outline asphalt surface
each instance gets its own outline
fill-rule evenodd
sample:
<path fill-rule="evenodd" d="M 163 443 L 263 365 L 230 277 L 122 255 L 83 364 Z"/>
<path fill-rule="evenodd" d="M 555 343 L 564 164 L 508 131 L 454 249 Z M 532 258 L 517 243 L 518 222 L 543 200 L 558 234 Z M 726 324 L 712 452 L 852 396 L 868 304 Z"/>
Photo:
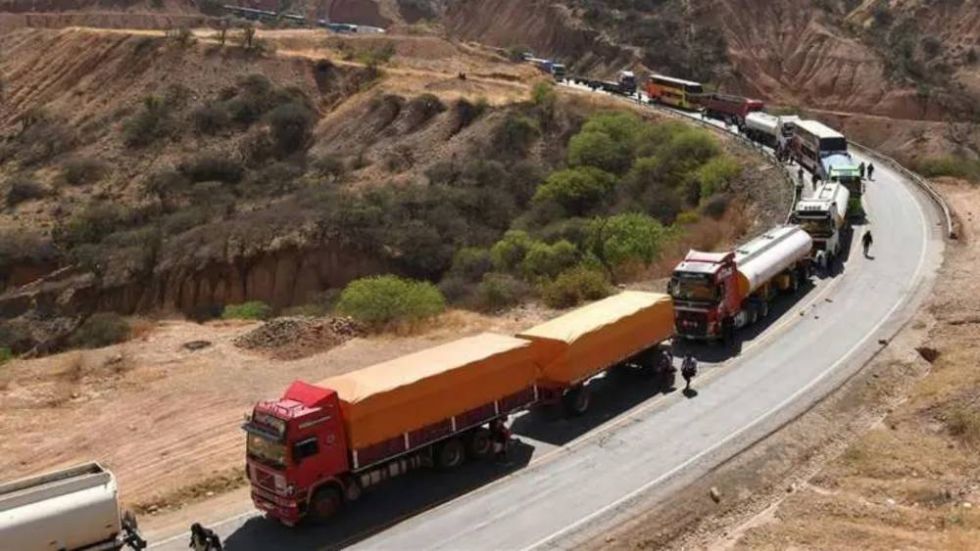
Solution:
<path fill-rule="evenodd" d="M 690 346 L 706 368 L 695 382 L 695 392 L 665 391 L 623 376 L 595 380 L 593 411 L 583 419 L 565 420 L 550 411 L 532 412 L 515 420 L 513 426 L 519 440 L 509 465 L 471 464 L 452 474 L 417 472 L 367 494 L 328 526 L 288 529 L 249 512 L 212 524 L 230 550 L 319 549 L 353 546 L 366 549 L 516 549 L 571 546 L 623 520 L 638 504 L 659 499 L 702 475 L 806 410 L 865 364 L 912 315 L 928 292 L 942 257 L 943 246 L 937 209 L 919 189 L 885 166 L 878 166 L 864 199 L 875 241 L 868 259 L 855 245 L 834 277 L 819 277 L 795 296 L 781 298 L 767 320 L 743 331 L 734 347 Z M 152 544 L 151 549 L 185 549 L 185 535 Z M 857 226 L 853 234 L 858 239 L 865 227 Z"/>

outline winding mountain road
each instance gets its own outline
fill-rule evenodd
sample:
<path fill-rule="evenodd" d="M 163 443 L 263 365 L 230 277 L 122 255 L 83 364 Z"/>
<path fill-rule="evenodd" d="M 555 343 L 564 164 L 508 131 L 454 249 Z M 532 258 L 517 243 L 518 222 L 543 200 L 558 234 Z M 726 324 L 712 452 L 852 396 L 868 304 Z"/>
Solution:
<path fill-rule="evenodd" d="M 708 367 L 697 381 L 697 396 L 689 398 L 675 392 L 658 396 L 636 384 L 596 390 L 596 412 L 582 420 L 558 421 L 530 413 L 514 421 L 515 434 L 521 439 L 516 467 L 470 465 L 452 476 L 424 473 L 404 478 L 369 494 L 327 528 L 288 530 L 253 514 L 240 514 L 214 525 L 229 549 L 324 549 L 350 545 L 366 549 L 495 549 L 566 548 L 621 521 L 639 503 L 659 499 L 701 476 L 802 413 L 860 369 L 909 320 L 931 288 L 944 251 L 940 212 L 923 191 L 893 169 L 878 163 L 874 181 L 868 183 L 864 201 L 875 239 L 870 258 L 864 258 L 858 247 L 852 247 L 839 275 L 820 280 L 799 296 L 783 300 L 765 325 L 743 333 L 735 351 L 708 347 L 695 348 Z M 184 534 L 152 545 L 151 549 L 184 549 Z M 599 380 L 593 384 L 612 387 L 617 381 Z M 858 226 L 853 233 L 858 237 L 865 228 Z"/>

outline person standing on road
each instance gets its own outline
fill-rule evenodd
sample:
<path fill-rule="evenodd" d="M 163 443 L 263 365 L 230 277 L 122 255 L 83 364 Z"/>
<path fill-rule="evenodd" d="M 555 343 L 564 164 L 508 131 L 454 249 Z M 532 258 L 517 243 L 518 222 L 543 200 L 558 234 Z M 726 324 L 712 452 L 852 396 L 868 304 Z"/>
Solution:
<path fill-rule="evenodd" d="M 803 183 L 804 171 L 801 165 L 798 169 L 797 174 L 797 178 L 800 185 L 802 186 Z"/>
<path fill-rule="evenodd" d="M 191 527 L 191 539 L 188 547 L 196 551 L 222 551 L 222 545 L 218 536 L 212 530 L 205 528 L 199 523 L 194 522 Z"/>
<path fill-rule="evenodd" d="M 865 177 L 866 170 L 866 166 L 864 162 L 859 163 L 859 174 L 861 179 L 864 179 Z"/>
<path fill-rule="evenodd" d="M 503 463 L 507 461 L 507 454 L 511 436 L 511 432 L 507 427 L 503 419 L 496 419 L 490 423 L 491 438 L 493 445 L 496 461 Z"/>
<path fill-rule="evenodd" d="M 682 363 L 681 374 L 685 381 L 685 391 L 689 391 L 690 389 L 691 380 L 697 375 L 697 362 L 693 355 L 689 353 L 685 357 Z"/>
<path fill-rule="evenodd" d="M 869 163 L 867 169 L 868 180 L 872 180 L 873 182 L 873 177 L 874 167 L 873 163 Z"/>
<path fill-rule="evenodd" d="M 862 244 L 865 258 L 868 258 L 870 249 L 873 243 L 873 237 L 869 228 L 862 237 Z"/>

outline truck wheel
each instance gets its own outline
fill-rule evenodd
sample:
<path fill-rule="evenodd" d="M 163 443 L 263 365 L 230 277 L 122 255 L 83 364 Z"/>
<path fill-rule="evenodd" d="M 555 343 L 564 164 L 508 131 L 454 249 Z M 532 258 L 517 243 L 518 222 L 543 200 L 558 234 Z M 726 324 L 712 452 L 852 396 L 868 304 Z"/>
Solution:
<path fill-rule="evenodd" d="M 320 523 L 327 521 L 339 511 L 343 502 L 340 490 L 335 485 L 332 484 L 319 488 L 315 493 L 311 501 L 309 511 L 310 518 L 315 522 Z"/>
<path fill-rule="evenodd" d="M 475 459 L 483 459 L 489 456 L 492 451 L 492 442 L 490 436 L 490 431 L 482 427 L 473 430 L 469 436 L 467 443 L 467 453 L 470 458 Z"/>
<path fill-rule="evenodd" d="M 581 416 L 587 411 L 590 403 L 590 393 L 587 387 L 583 385 L 579 385 L 566 392 L 562 399 L 566 413 L 571 416 Z"/>
<path fill-rule="evenodd" d="M 768 317 L 769 313 L 769 306 L 768 301 L 764 300 L 760 303 L 759 316 L 760 319 L 764 319 Z"/>
<path fill-rule="evenodd" d="M 453 470 L 461 465 L 465 458 L 465 449 L 461 441 L 457 438 L 450 438 L 439 445 L 436 451 L 436 464 L 438 469 L 445 471 Z"/>
<path fill-rule="evenodd" d="M 734 322 L 732 318 L 726 318 L 722 320 L 722 325 L 721 332 L 723 343 L 727 346 L 731 346 L 734 342 Z"/>

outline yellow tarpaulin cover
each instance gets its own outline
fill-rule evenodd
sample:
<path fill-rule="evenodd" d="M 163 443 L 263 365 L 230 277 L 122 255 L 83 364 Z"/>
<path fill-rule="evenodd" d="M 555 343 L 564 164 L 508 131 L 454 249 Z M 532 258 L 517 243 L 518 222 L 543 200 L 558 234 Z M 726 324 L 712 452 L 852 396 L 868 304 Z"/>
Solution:
<path fill-rule="evenodd" d="M 321 381 L 317 385 L 335 390 L 339 396 L 351 448 L 358 449 L 448 418 L 520 391 L 534 384 L 538 375 L 537 356 L 530 341 L 507 336 L 485 333 L 455 341 L 356 371 Z"/>
<path fill-rule="evenodd" d="M 674 316 L 672 299 L 666 294 L 625 291 L 618 294 L 575 310 L 524 332 L 518 336 L 534 340 L 537 344 L 545 382 L 563 385 L 575 384 L 596 374 L 603 369 L 640 351 L 670 338 L 674 331 Z"/>

